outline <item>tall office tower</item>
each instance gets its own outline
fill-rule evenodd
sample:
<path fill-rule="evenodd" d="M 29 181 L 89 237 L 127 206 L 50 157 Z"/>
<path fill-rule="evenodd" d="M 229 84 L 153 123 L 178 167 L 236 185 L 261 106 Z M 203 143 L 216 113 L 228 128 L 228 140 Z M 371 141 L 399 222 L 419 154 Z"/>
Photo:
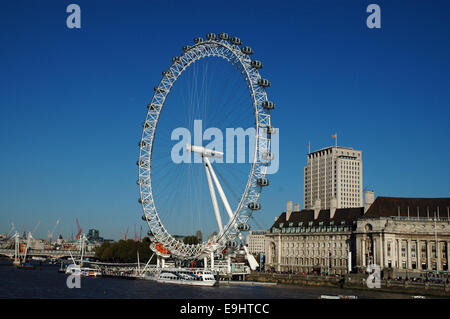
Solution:
<path fill-rule="evenodd" d="M 332 146 L 308 154 L 307 164 L 304 168 L 304 203 L 305 209 L 319 209 L 340 208 L 363 207 L 362 172 L 362 151 L 355 150 L 351 148 Z"/>

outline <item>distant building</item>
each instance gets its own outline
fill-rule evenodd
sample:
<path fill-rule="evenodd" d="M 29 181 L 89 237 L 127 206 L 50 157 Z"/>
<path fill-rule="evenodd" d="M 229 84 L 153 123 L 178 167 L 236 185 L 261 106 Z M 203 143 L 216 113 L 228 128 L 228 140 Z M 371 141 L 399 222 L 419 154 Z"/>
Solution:
<path fill-rule="evenodd" d="M 408 198 L 378 197 L 370 207 L 365 206 L 365 215 L 358 220 L 355 232 L 357 261 L 357 266 L 364 269 L 371 263 L 379 265 L 385 270 L 392 270 L 392 274 L 412 274 L 425 271 L 444 272 L 449 272 L 450 220 L 450 198 Z"/>
<path fill-rule="evenodd" d="M 212 232 L 208 238 L 208 242 L 209 241 L 213 240 L 217 235 L 217 232 L 213 231 L 215 232 Z"/>
<path fill-rule="evenodd" d="M 173 235 L 172 237 L 177 240 L 181 242 L 183 242 L 183 241 L 186 236 L 180 235 Z"/>
<path fill-rule="evenodd" d="M 60 234 L 57 239 L 56 244 L 58 245 L 62 245 L 64 242 L 64 240 L 61 234 Z"/>
<path fill-rule="evenodd" d="M 199 242 L 201 243 L 203 241 L 202 234 L 202 233 L 199 229 L 196 233 L 196 236 Z"/>
<path fill-rule="evenodd" d="M 265 253 L 265 240 L 267 231 L 263 230 L 253 230 L 251 231 L 250 231 L 248 237 L 247 235 L 246 241 L 248 248 L 249 252 L 253 254 Z"/>
<path fill-rule="evenodd" d="M 99 230 L 95 229 L 89 229 L 88 233 L 87 238 L 89 241 L 93 241 L 102 242 L 103 240 L 103 238 L 99 236 Z"/>
<path fill-rule="evenodd" d="M 395 276 L 421 276 L 428 272 L 449 276 L 450 218 L 450 198 L 409 198 L 377 197 L 375 201 L 373 192 L 366 191 L 364 207 L 320 209 L 306 209 L 294 212 L 288 203 L 286 211 L 279 216 L 266 235 L 266 269 L 273 268 L 278 271 L 314 272 L 340 274 L 355 271 L 365 272 L 368 265 L 373 264 L 379 265 L 384 277 Z"/>
<path fill-rule="evenodd" d="M 280 215 L 266 235 L 266 269 L 272 269 L 276 271 L 315 272 L 322 273 L 341 274 L 348 273 L 357 258 L 352 254 L 355 246 L 355 237 L 353 232 L 356 228 L 356 220 L 364 215 L 363 207 L 353 208 L 310 209 L 292 211 L 292 202 L 288 202 L 286 211 Z"/>
<path fill-rule="evenodd" d="M 307 155 L 307 164 L 304 168 L 304 205 L 305 209 L 312 209 L 316 208 L 323 209 L 329 209 L 333 207 L 340 208 L 363 207 L 362 174 L 362 151 L 356 150 L 349 148 L 337 146 L 333 146 L 318 150 Z"/>

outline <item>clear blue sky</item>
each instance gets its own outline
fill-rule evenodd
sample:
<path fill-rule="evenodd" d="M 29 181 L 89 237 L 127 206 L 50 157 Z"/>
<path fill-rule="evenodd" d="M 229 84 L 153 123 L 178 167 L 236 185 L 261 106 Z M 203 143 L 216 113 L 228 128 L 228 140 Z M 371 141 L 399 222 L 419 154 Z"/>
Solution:
<path fill-rule="evenodd" d="M 271 188 L 264 191 L 261 201 L 263 208 L 257 219 L 260 226 L 269 227 L 277 215 L 284 210 L 287 199 L 303 204 L 303 172 L 309 140 L 313 150 L 334 144 L 330 136 L 337 131 L 340 145 L 363 150 L 363 185 L 384 196 L 445 197 L 450 196 L 450 109 L 450 6 L 448 1 L 324 1 L 64 1 L 53 1 L 1 1 L 0 9 L 0 232 L 7 232 L 11 221 L 21 230 L 30 230 L 41 220 L 36 236 L 45 236 L 58 219 L 62 220 L 56 232 L 67 236 L 76 231 L 75 218 L 79 219 L 83 229 L 98 228 L 104 237 L 118 239 L 128 226 L 132 236 L 133 224 L 141 225 L 138 202 L 137 173 L 138 142 L 148 102 L 163 70 L 169 66 L 171 57 L 179 54 L 183 45 L 192 43 L 193 38 L 211 32 L 227 32 L 240 37 L 264 63 L 262 73 L 273 85 L 267 90 L 277 106 L 272 118 L 273 124 L 280 128 L 280 171 L 271 178 Z M 66 27 L 66 5 L 78 3 L 82 11 L 82 28 L 74 31 Z M 381 6 L 381 30 L 366 28 L 366 6 L 375 2 Z"/>

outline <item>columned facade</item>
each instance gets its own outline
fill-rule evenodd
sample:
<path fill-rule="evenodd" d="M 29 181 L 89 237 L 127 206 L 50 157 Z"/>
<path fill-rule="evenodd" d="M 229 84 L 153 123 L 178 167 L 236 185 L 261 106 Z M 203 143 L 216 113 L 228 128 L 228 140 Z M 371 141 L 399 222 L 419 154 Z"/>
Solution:
<path fill-rule="evenodd" d="M 448 251 L 448 243 L 450 239 L 450 222 L 446 218 L 436 219 L 420 219 L 411 217 L 407 218 L 397 217 L 387 217 L 383 218 L 365 218 L 358 220 L 355 233 L 356 241 L 361 246 L 358 252 L 357 265 L 362 270 L 366 268 L 371 261 L 375 264 L 380 265 L 382 269 L 391 269 L 398 273 L 408 273 L 413 276 L 416 273 L 427 271 L 444 272 L 448 272 L 448 262 L 449 258 Z"/>

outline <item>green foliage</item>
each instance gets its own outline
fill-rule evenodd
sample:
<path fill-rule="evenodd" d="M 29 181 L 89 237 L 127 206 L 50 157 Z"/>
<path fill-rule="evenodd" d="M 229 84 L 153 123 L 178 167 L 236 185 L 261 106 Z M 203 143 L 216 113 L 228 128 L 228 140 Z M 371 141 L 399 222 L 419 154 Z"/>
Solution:
<path fill-rule="evenodd" d="M 186 244 L 191 244 L 195 245 L 199 243 L 199 241 L 197 237 L 195 236 L 187 236 L 183 238 L 183 243 Z"/>
<path fill-rule="evenodd" d="M 113 243 L 107 242 L 96 248 L 95 253 L 95 257 L 104 262 L 129 263 L 133 263 L 137 262 L 137 251 L 139 251 L 139 258 L 141 263 L 146 263 L 153 253 L 149 247 L 150 241 L 146 236 L 141 242 L 137 242 L 131 239 L 126 241 L 122 240 Z M 156 258 L 154 257 L 150 263 L 156 263 Z"/>

